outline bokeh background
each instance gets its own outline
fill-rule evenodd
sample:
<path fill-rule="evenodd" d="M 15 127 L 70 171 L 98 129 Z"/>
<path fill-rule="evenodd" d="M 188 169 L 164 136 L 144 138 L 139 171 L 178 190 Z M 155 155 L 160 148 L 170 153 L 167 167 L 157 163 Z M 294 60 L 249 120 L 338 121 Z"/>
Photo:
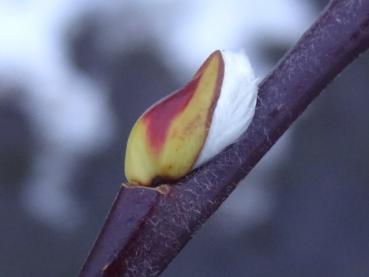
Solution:
<path fill-rule="evenodd" d="M 136 118 L 156 100 L 183 85 L 207 56 L 215 49 L 245 49 L 261 79 L 315 19 L 328 1 L 260 0 L 201 1 L 139 0 L 112 1 L 94 0 L 0 0 L 0 276 L 76 276 L 101 227 L 107 212 L 123 178 L 123 154 L 128 133 Z M 369 55 L 363 55 L 339 76 L 296 122 L 210 219 L 161 276 L 369 276 L 369 108 L 368 80 Z"/>

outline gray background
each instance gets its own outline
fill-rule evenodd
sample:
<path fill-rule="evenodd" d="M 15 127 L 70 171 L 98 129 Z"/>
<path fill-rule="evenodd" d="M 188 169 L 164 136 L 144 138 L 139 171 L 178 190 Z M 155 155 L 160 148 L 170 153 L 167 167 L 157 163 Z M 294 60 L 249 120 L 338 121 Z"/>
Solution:
<path fill-rule="evenodd" d="M 296 1 L 290 0 L 266 1 L 165 1 L 89 1 L 5 0 L 0 3 L 0 216 L 0 276 L 73 276 L 77 274 L 102 224 L 123 176 L 124 148 L 129 131 L 136 118 L 156 100 L 186 83 L 207 55 L 217 48 L 237 49 L 244 48 L 249 55 L 258 76 L 262 78 L 311 23 L 327 1 Z M 210 219 L 165 271 L 165 276 L 369 276 L 369 132 L 368 85 L 369 55 L 363 55 L 358 61 L 348 67 L 304 113 Z"/>

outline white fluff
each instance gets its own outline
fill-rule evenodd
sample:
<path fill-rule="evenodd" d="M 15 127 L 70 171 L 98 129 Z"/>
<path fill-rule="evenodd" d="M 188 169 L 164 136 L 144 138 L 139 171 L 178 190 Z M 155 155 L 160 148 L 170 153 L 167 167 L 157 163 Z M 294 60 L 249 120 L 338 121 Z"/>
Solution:
<path fill-rule="evenodd" d="M 213 115 L 208 135 L 204 145 L 196 162 L 194 168 L 197 168 L 209 160 L 229 145 L 235 142 L 248 127 L 254 115 L 258 91 L 257 82 L 252 68 L 247 56 L 243 53 L 238 53 L 222 50 L 221 52 L 224 62 L 224 75 L 220 93 Z"/>

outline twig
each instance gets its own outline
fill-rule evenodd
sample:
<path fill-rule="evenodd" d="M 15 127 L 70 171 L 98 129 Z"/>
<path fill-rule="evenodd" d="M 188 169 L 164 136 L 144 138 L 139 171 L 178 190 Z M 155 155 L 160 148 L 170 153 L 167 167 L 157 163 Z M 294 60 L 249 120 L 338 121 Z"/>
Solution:
<path fill-rule="evenodd" d="M 121 189 L 107 218 L 104 226 L 83 268 L 80 276 L 156 276 L 160 274 L 205 221 L 219 206 L 235 187 L 240 180 L 246 176 L 253 167 L 293 122 L 332 79 L 363 51 L 369 47 L 369 0 L 333 0 L 315 23 L 303 36 L 293 49 L 287 53 L 260 85 L 259 101 L 254 119 L 246 134 L 236 143 L 221 153 L 212 161 L 174 185 L 167 195 L 144 189 Z"/>

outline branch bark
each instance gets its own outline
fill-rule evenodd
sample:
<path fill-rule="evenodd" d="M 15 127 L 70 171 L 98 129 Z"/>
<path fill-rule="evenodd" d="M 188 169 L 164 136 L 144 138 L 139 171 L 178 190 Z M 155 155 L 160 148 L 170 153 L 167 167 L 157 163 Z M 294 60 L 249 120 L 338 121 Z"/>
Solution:
<path fill-rule="evenodd" d="M 256 113 L 251 126 L 238 142 L 229 147 L 210 162 L 175 184 L 167 195 L 160 194 L 155 191 L 141 188 L 127 189 L 121 188 L 99 236 L 81 271 L 80 276 L 156 276 L 160 274 L 188 241 L 194 233 L 219 206 L 237 185 L 293 122 L 332 79 L 362 52 L 369 47 L 369 0 L 333 0 L 317 20 L 307 31 L 292 50 L 286 54 L 267 77 L 260 83 L 259 98 Z"/>

